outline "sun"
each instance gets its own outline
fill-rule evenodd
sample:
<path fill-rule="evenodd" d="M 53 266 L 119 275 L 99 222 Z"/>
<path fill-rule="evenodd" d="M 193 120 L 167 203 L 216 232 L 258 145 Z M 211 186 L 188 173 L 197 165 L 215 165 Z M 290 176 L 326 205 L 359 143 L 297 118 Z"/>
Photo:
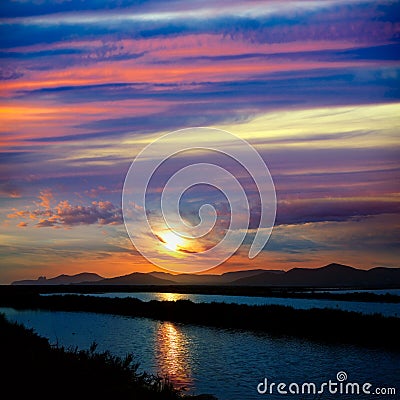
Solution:
<path fill-rule="evenodd" d="M 177 235 L 171 231 L 166 231 L 159 235 L 159 236 L 163 243 L 165 247 L 172 251 L 179 251 L 185 244 L 185 239 Z"/>

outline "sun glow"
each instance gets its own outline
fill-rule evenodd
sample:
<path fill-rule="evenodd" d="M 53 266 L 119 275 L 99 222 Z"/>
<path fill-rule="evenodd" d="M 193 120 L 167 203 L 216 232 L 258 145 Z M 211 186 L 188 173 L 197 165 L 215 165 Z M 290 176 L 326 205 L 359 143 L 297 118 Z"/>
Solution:
<path fill-rule="evenodd" d="M 185 243 L 185 239 L 177 235 L 171 231 L 166 231 L 160 235 L 160 237 L 163 242 L 164 246 L 168 249 L 172 251 L 179 251 L 180 249 L 184 248 Z"/>

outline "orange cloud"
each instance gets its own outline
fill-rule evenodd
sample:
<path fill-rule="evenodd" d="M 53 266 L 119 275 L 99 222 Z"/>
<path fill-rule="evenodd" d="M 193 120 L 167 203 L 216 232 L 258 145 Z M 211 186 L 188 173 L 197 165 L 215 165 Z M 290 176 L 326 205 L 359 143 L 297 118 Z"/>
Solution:
<path fill-rule="evenodd" d="M 300 61 L 286 60 L 261 60 L 257 62 L 246 60 L 237 60 L 234 64 L 229 60 L 216 60 L 211 63 L 195 63 L 188 61 L 186 65 L 181 63 L 160 64 L 139 62 L 135 60 L 111 61 L 102 61 L 90 66 L 79 66 L 71 67 L 67 70 L 39 71 L 29 71 L 21 78 L 17 80 L 4 82 L 2 86 L 3 96 L 10 91 L 21 89 L 27 89 L 52 88 L 62 86 L 73 86 L 103 84 L 108 84 L 117 82 L 134 83 L 186 83 L 196 81 L 219 81 L 240 80 L 260 74 L 279 72 L 316 69 L 371 66 L 371 62 L 359 61 L 345 61 L 341 62 L 315 61 L 304 59 Z"/>
<path fill-rule="evenodd" d="M 38 197 L 41 201 L 39 204 L 41 206 L 47 209 L 49 209 L 51 208 L 51 204 L 54 200 L 54 197 L 52 192 L 50 189 L 46 189 L 42 191 L 41 191 Z"/>
<path fill-rule="evenodd" d="M 174 101 L 135 99 L 129 99 L 112 102 L 107 100 L 94 102 L 86 104 L 66 105 L 55 104 L 51 100 L 32 103 L 26 103 L 19 101 L 0 102 L 0 117 L 2 121 L 0 131 L 5 133 L 1 135 L 0 142 L 2 146 L 26 146 L 26 140 L 38 138 L 55 138 L 68 135 L 77 135 L 90 132 L 90 130 L 81 130 L 76 128 L 77 121 L 81 124 L 97 120 L 101 118 L 115 118 L 132 117 L 132 115 L 139 115 L 143 116 L 161 112 L 176 103 Z M 43 146 L 43 142 L 30 142 L 30 146 Z"/>

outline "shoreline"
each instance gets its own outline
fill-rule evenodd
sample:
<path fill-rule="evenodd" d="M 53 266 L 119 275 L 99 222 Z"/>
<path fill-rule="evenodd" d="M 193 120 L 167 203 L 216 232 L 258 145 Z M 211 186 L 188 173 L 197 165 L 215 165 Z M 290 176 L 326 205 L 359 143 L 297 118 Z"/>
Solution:
<path fill-rule="evenodd" d="M 8 386 L 8 393 L 12 393 L 15 398 L 32 397 L 48 399 L 59 398 L 139 398 L 145 400 L 217 400 L 215 396 L 206 394 L 196 395 L 186 395 L 171 382 L 169 378 L 138 371 L 139 365 L 133 355 L 129 354 L 122 358 L 113 355 L 108 351 L 98 352 L 96 343 L 92 343 L 88 350 L 81 350 L 50 345 L 49 340 L 21 324 L 9 321 L 4 315 L 0 313 L 0 327 L 1 335 L 0 348 L 2 356 L 1 361 L 3 368 L 3 390 Z M 59 392 L 62 387 L 62 393 Z"/>
<path fill-rule="evenodd" d="M 283 298 L 306 299 L 344 301 L 369 302 L 380 303 L 400 303 L 400 296 L 392 294 L 378 294 L 365 292 L 366 288 L 354 288 L 354 293 L 338 293 L 324 292 L 324 290 L 353 290 L 353 288 L 343 288 L 285 287 L 247 286 L 209 285 L 123 285 L 72 284 L 68 285 L 4 285 L 0 286 L 0 293 L 16 294 L 20 293 L 45 294 L 55 293 L 82 294 L 99 293 L 122 292 L 126 293 L 149 292 L 187 294 L 221 295 L 234 296 L 261 297 Z M 389 288 L 376 288 L 371 290 L 392 290 Z"/>
<path fill-rule="evenodd" d="M 33 309 L 53 311 L 74 311 L 91 312 L 136 317 L 142 317 L 179 323 L 199 325 L 220 328 L 237 329 L 264 333 L 279 337 L 286 336 L 296 337 L 319 342 L 339 344 L 350 344 L 367 347 L 380 348 L 396 352 L 400 352 L 400 344 L 398 340 L 400 333 L 400 318 L 390 317 L 385 317 L 379 314 L 365 315 L 360 313 L 329 309 L 318 309 L 300 310 L 285 306 L 270 305 L 256 306 L 220 303 L 194 303 L 188 300 L 168 301 L 152 301 L 144 302 L 134 298 L 110 298 L 73 295 L 55 296 L 41 296 L 37 293 L 6 294 L 0 290 L 0 306 L 18 309 Z"/>

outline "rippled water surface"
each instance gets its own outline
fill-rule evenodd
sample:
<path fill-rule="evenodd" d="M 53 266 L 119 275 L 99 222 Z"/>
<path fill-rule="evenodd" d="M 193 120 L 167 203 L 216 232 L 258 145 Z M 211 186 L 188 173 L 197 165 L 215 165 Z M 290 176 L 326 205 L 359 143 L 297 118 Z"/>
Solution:
<path fill-rule="evenodd" d="M 114 354 L 123 356 L 127 353 L 133 353 L 141 363 L 143 369 L 154 373 L 169 374 L 175 383 L 182 385 L 197 393 L 212 393 L 222 400 L 302 398 L 313 399 L 321 398 L 326 399 L 370 399 L 372 396 L 305 396 L 259 395 L 256 390 L 257 384 L 265 377 L 274 382 L 311 382 L 320 383 L 335 378 L 338 371 L 346 371 L 349 381 L 361 382 L 370 382 L 377 386 L 400 386 L 400 355 L 378 350 L 365 349 L 352 346 L 328 345 L 290 338 L 274 338 L 264 334 L 255 334 L 245 331 L 237 331 L 164 322 L 143 318 L 135 318 L 79 312 L 19 311 L 9 308 L 0 308 L 0 312 L 4 312 L 8 318 L 22 323 L 28 327 L 32 327 L 41 335 L 49 338 L 51 342 L 66 346 L 76 346 L 87 349 L 93 341 L 97 341 L 99 350 L 109 350 Z M 392 396 L 385 396 L 386 399 L 396 398 Z"/>

